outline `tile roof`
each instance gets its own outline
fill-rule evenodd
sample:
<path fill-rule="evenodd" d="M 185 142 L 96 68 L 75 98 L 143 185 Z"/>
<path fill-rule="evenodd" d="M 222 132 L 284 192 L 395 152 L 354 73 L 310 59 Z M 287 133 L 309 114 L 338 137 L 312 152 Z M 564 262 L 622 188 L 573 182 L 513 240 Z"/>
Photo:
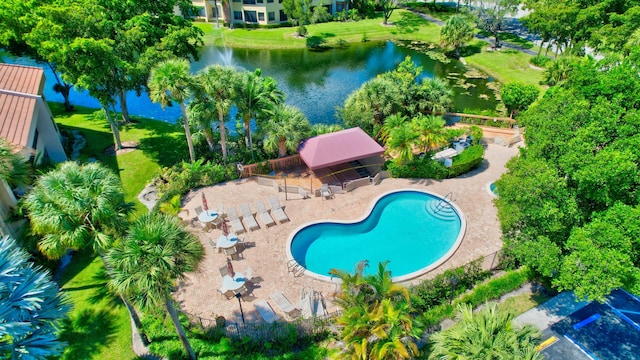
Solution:
<path fill-rule="evenodd" d="M 42 94 L 42 89 L 44 85 L 44 73 L 42 68 L 17 65 L 0 64 L 0 137 L 4 138 L 12 144 L 23 147 L 28 147 L 32 145 L 27 143 L 34 112 L 37 105 L 37 97 Z"/>
<path fill-rule="evenodd" d="M 0 89 L 20 93 L 35 95 L 42 94 L 42 88 L 44 85 L 44 72 L 42 68 L 29 66 L 5 64 L 0 64 Z"/>

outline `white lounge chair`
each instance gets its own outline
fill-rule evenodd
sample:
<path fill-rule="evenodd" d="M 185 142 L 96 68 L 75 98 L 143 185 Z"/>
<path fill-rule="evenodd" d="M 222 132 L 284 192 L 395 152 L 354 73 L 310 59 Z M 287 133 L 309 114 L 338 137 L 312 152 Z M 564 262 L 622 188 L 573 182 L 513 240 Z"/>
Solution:
<path fill-rule="evenodd" d="M 237 234 L 243 233 L 246 231 L 244 227 L 241 222 L 236 210 L 235 207 L 227 207 L 226 209 L 227 217 L 230 222 L 234 232 L 239 233 Z"/>
<path fill-rule="evenodd" d="M 261 301 L 257 301 L 254 305 L 261 316 L 267 323 L 272 323 L 280 318 L 275 314 L 275 313 L 269 304 L 266 300 L 259 300 Z"/>
<path fill-rule="evenodd" d="M 300 309 L 296 308 L 284 295 L 282 292 L 278 291 L 269 296 L 271 300 L 275 303 L 277 307 L 289 317 L 292 319 L 294 319 L 300 316 Z"/>
<path fill-rule="evenodd" d="M 275 216 L 279 223 L 282 223 L 286 221 L 290 221 L 288 217 L 282 208 L 279 201 L 277 197 L 271 197 L 269 200 L 271 208 L 271 214 Z"/>
<path fill-rule="evenodd" d="M 248 227 L 251 231 L 256 230 L 260 228 L 254 217 L 252 212 L 248 203 L 245 203 L 240 205 L 240 209 L 242 213 L 244 222 Z"/>
<path fill-rule="evenodd" d="M 322 184 L 321 189 L 321 194 L 324 199 L 326 199 L 333 198 L 334 196 L 331 190 L 328 185 L 329 184 Z"/>
<path fill-rule="evenodd" d="M 255 206 L 257 214 L 260 216 L 262 222 L 268 227 L 276 224 L 274 220 L 268 212 L 263 201 L 259 200 L 255 202 Z"/>

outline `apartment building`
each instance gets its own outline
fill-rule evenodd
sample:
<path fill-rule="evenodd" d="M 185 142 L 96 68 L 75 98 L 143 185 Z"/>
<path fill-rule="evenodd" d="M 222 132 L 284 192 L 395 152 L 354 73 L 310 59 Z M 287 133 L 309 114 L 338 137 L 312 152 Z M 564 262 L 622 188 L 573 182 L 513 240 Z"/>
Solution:
<path fill-rule="evenodd" d="M 219 0 L 193 0 L 192 3 L 199 8 L 200 12 L 196 17 L 202 19 L 207 22 L 215 22 L 217 18 L 221 23 L 231 23 L 232 20 L 234 24 L 271 25 L 275 25 L 287 22 L 287 17 L 283 10 L 282 4 L 282 0 L 228 0 L 228 2 L 223 2 Z M 325 6 L 330 14 L 342 11 L 346 5 L 346 1 L 336 0 L 313 0 L 312 6 Z"/>

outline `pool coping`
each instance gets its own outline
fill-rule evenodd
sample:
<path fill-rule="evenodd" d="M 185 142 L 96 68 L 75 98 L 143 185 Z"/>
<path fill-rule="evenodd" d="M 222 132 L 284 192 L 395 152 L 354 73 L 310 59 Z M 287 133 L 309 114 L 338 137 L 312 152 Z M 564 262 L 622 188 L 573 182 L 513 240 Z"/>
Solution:
<path fill-rule="evenodd" d="M 460 219 L 460 231 L 454 243 L 448 251 L 436 261 L 429 265 L 416 271 L 400 276 L 392 277 L 392 281 L 398 283 L 414 279 L 427 273 L 434 270 L 450 259 L 460 246 L 466 232 L 467 223 L 465 215 L 458 206 L 439 194 L 429 191 L 411 188 L 404 188 L 400 189 L 395 189 L 381 194 L 371 201 L 367 211 L 361 217 L 354 220 L 349 220 L 321 219 L 305 223 L 299 226 L 290 233 L 286 243 L 286 255 L 288 264 L 294 263 L 299 266 L 301 266 L 292 255 L 291 246 L 293 240 L 296 234 L 304 228 L 317 224 L 328 222 L 342 224 L 353 224 L 363 221 L 370 216 L 377 203 L 384 197 L 391 194 L 401 192 L 420 192 L 440 199 L 447 202 L 455 211 Z M 342 283 L 341 279 L 334 276 L 323 275 L 312 272 L 303 267 L 305 269 L 303 275 L 321 281 L 338 284 Z"/>

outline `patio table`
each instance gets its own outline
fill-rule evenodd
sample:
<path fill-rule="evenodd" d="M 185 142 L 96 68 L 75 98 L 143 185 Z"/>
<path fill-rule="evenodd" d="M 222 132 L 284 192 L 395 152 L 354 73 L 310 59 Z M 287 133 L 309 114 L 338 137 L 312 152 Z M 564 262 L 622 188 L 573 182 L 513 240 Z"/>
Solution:
<path fill-rule="evenodd" d="M 228 290 L 234 291 L 239 289 L 243 286 L 245 285 L 246 279 L 245 275 L 241 273 L 237 272 L 236 272 L 233 278 L 228 274 L 226 275 L 222 278 L 222 287 L 225 291 Z"/>
<path fill-rule="evenodd" d="M 201 212 L 198 216 L 198 220 L 202 223 L 209 223 L 215 221 L 218 217 L 218 213 L 212 210 L 208 210 Z"/>
<path fill-rule="evenodd" d="M 238 244 L 238 239 L 237 235 L 233 234 L 229 234 L 228 236 L 222 235 L 220 235 L 217 241 L 217 247 L 224 249 L 228 249 L 233 247 Z"/>

